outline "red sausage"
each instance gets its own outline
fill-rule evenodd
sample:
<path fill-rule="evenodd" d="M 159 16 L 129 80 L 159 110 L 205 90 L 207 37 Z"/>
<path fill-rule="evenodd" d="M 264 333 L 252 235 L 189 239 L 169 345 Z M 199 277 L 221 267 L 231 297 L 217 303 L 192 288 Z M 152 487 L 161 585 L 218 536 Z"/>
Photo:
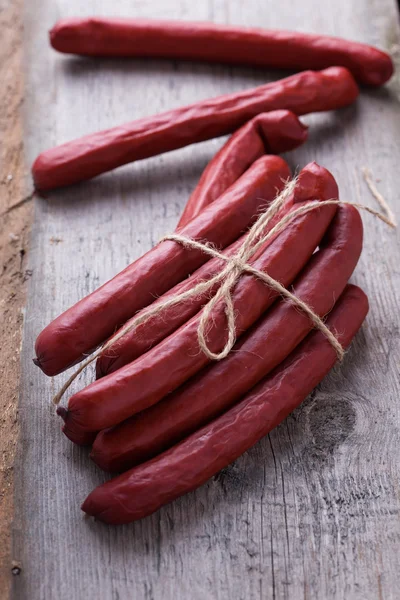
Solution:
<path fill-rule="evenodd" d="M 307 127 L 300 122 L 296 115 L 286 109 L 259 114 L 235 132 L 228 141 L 212 159 L 203 173 L 197 186 L 188 201 L 178 224 L 178 228 L 183 226 L 190 220 L 201 212 L 205 207 L 216 199 L 246 171 L 254 161 L 264 154 L 279 154 L 293 149 L 306 141 L 308 134 Z"/>
<path fill-rule="evenodd" d="M 164 240 L 109 281 L 58 317 L 43 330 L 36 341 L 36 362 L 47 375 L 55 375 L 82 359 L 111 335 L 139 310 L 150 304 L 155 297 L 164 293 L 208 260 L 208 256 L 199 251 L 185 248 L 176 242 Z M 275 156 L 265 156 L 258 159 L 248 171 L 224 194 L 181 230 L 182 234 L 192 239 L 207 240 L 220 248 L 224 248 L 235 240 L 253 221 L 260 208 L 273 199 L 291 173 L 283 158 Z"/>
<path fill-rule="evenodd" d="M 167 21 L 91 17 L 87 18 L 68 18 L 57 22 L 50 33 L 51 46 L 60 52 L 93 56 L 151 57 L 194 60 L 265 67 L 297 69 L 320 69 L 335 65 L 347 67 L 360 82 L 375 86 L 384 84 L 393 74 L 393 64 L 389 55 L 371 46 L 335 37 L 291 31 L 268 30 L 202 22 Z"/>
<path fill-rule="evenodd" d="M 140 119 L 111 129 L 88 135 L 46 151 L 39 155 L 32 168 L 32 172 L 36 188 L 46 190 L 83 181 L 127 163 L 183 147 L 187 145 L 231 133 L 259 113 L 279 109 L 288 109 L 299 115 L 319 111 L 337 109 L 352 103 L 357 98 L 359 90 L 350 72 L 343 67 L 332 67 L 320 72 L 307 71 L 255 88 L 201 101 L 157 115 Z"/>
<path fill-rule="evenodd" d="M 88 496 L 82 506 L 83 512 L 109 524 L 121 524 L 140 519 L 156 511 L 162 506 L 197 488 L 237 458 L 275 427 L 300 404 L 335 364 L 337 358 L 333 348 L 320 332 L 312 332 L 276 370 L 245 395 L 239 404 L 174 447 L 150 461 L 138 466 L 98 487 Z M 330 328 L 336 331 L 340 342 L 344 347 L 348 346 L 361 325 L 368 311 L 368 301 L 361 289 L 349 284 L 326 322 Z"/>
<path fill-rule="evenodd" d="M 115 425 L 161 400 L 164 396 L 178 387 L 211 361 L 199 348 L 197 334 L 201 312 L 178 330 L 140 358 L 115 372 L 91 384 L 70 398 L 65 419 L 64 433 L 73 441 L 79 442 L 81 434 L 106 428 Z M 285 286 L 291 283 L 296 275 L 308 261 L 333 215 L 332 204 L 291 221 L 277 239 L 253 263 L 256 268 L 265 272 Z M 236 331 L 239 336 L 253 324 L 278 295 L 252 275 L 245 275 L 238 282 L 232 295 L 236 318 Z M 334 247 L 333 252 L 344 264 L 333 273 L 333 284 L 328 285 L 328 307 L 330 309 L 332 294 L 340 294 L 357 261 L 362 242 L 357 233 L 357 211 L 352 221 L 352 233 L 356 242 L 346 244 L 348 232 L 347 218 L 340 219 L 335 231 L 340 242 L 340 250 Z M 213 313 L 207 337 L 210 349 L 214 352 L 221 350 L 225 341 L 225 318 L 224 307 L 219 305 Z M 329 268 L 334 261 L 324 260 L 324 267 Z"/>
<path fill-rule="evenodd" d="M 211 365 L 189 381 L 177 391 L 154 406 L 114 428 L 100 433 L 94 442 L 92 457 L 97 464 L 106 470 L 121 471 L 146 460 L 165 450 L 227 410 L 263 377 L 285 359 L 310 331 L 313 325 L 308 317 L 282 299 L 271 308 L 235 346 L 235 350 L 223 361 Z M 321 317 L 331 309 L 335 299 L 341 294 L 357 262 L 362 247 L 362 229 L 360 217 L 353 207 L 340 208 L 320 249 L 312 258 L 293 285 L 294 293 Z"/>
<path fill-rule="evenodd" d="M 139 357 L 180 327 L 199 311 L 211 294 L 216 292 L 217 285 L 214 290 L 183 303 L 165 311 L 158 317 L 153 318 L 137 329 L 127 334 L 111 347 L 97 360 L 96 369 L 98 378 L 115 371 Z M 311 163 L 302 170 L 292 198 L 288 198 L 285 208 L 288 210 L 293 203 L 316 199 L 325 200 L 337 197 L 338 193 L 336 182 L 329 172 L 315 163 Z M 223 266 L 222 261 L 218 259 L 212 259 L 200 268 L 189 278 L 180 283 L 153 303 L 154 306 L 172 296 L 190 289 L 201 281 L 206 281 L 219 272 Z M 315 239 L 317 244 L 324 231 L 323 227 L 317 231 L 314 216 L 310 216 L 309 225 L 310 229 L 314 228 L 309 242 Z M 243 243 L 247 233 L 226 249 L 225 254 L 230 255 L 234 254 Z M 296 239 L 295 244 L 302 243 L 300 239 Z M 208 184 L 208 189 L 213 190 L 212 185 Z"/>

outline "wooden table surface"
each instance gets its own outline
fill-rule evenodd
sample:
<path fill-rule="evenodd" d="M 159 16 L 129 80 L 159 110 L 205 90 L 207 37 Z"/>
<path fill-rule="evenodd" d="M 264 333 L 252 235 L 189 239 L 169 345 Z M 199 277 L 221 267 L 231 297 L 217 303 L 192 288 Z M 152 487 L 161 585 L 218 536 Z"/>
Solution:
<path fill-rule="evenodd" d="M 399 234 L 365 215 L 365 248 L 353 280 L 367 292 L 371 303 L 370 314 L 345 361 L 280 427 L 208 484 L 132 526 L 111 528 L 83 517 L 79 506 L 91 489 L 106 478 L 88 459 L 87 452 L 70 444 L 62 434 L 50 399 L 66 377 L 46 378 L 32 363 L 34 338 L 49 321 L 153 246 L 162 235 L 173 230 L 186 200 L 209 159 L 223 143 L 221 138 L 127 166 L 89 182 L 36 199 L 29 267 L 32 271 L 25 317 L 20 407 L 21 439 L 16 472 L 16 509 L 13 556 L 22 569 L 13 579 L 12 598 L 35 600 L 99 598 L 109 600 L 264 599 L 398 599 L 400 595 L 400 446 L 399 323 L 400 255 Z M 85 60 L 58 56 L 48 46 L 47 31 L 58 17 L 74 15 L 106 14 L 201 20 L 329 33 L 373 44 L 392 52 L 399 60 L 400 40 L 395 0 L 312 0 L 277 2 L 270 0 L 178 0 L 146 2 L 139 0 L 46 0 L 26 3 L 25 28 L 26 75 L 25 120 L 26 155 L 29 164 L 39 151 L 83 134 L 211 96 L 250 87 L 281 76 L 260 70 L 153 60 L 149 61 Z M 399 218 L 400 75 L 382 90 L 364 90 L 356 105 L 335 113 L 306 117 L 311 127 L 309 143 L 286 157 L 294 169 L 314 159 L 331 170 L 338 180 L 342 198 L 376 206 L 360 173 L 363 166 L 371 168 L 378 186 Z M 74 391 L 93 380 L 89 371 L 74 385 Z"/>

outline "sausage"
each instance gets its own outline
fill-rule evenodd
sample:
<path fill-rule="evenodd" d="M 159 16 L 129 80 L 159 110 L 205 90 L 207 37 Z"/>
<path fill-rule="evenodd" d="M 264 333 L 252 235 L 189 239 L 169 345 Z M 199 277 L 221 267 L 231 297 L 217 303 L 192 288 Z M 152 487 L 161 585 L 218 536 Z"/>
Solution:
<path fill-rule="evenodd" d="M 313 69 L 317 70 L 336 65 L 348 68 L 361 83 L 378 86 L 386 82 L 393 74 L 393 64 L 389 55 L 371 46 L 335 37 L 291 31 L 270 30 L 204 22 L 165 21 L 132 19 L 114 19 L 98 17 L 83 18 L 69 18 L 58 21 L 50 32 L 50 41 L 53 48 L 61 52 L 81 55 L 98 56 L 149 57 L 181 59 L 297 70 Z"/>
<path fill-rule="evenodd" d="M 162 506 L 197 488 L 236 459 L 275 427 L 300 404 L 335 364 L 337 357 L 331 345 L 320 332 L 315 331 L 308 336 L 276 370 L 245 395 L 237 405 L 172 448 L 150 461 L 140 465 L 98 487 L 87 497 L 82 506 L 83 512 L 109 524 L 121 524 L 140 519 L 156 511 Z M 341 344 L 346 348 L 360 327 L 368 311 L 368 299 L 359 287 L 348 285 L 326 322 L 330 328 L 335 331 Z"/>
<path fill-rule="evenodd" d="M 117 424 L 134 414 L 156 403 L 187 380 L 211 361 L 199 348 L 197 333 L 201 312 L 179 329 L 151 350 L 132 363 L 91 384 L 70 398 L 67 413 L 62 415 L 65 419 L 64 432 L 71 440 L 79 443 L 80 435 L 90 431 L 97 431 Z M 291 283 L 296 275 L 308 261 L 333 215 L 332 204 L 321 208 L 291 221 L 273 243 L 269 245 L 255 261 L 251 261 L 255 268 L 265 272 L 285 286 Z M 244 275 L 239 280 L 232 294 L 232 299 L 236 316 L 236 333 L 238 337 L 255 322 L 277 296 L 276 292 L 251 275 Z M 346 230 L 346 222 L 343 226 L 340 219 L 339 236 L 343 249 L 335 252 L 344 263 L 333 279 L 335 286 L 330 285 L 331 294 L 341 292 L 359 256 L 352 246 L 362 245 L 355 234 L 355 244 L 349 243 L 347 248 L 345 235 L 340 235 L 341 229 Z M 213 313 L 207 336 L 209 348 L 215 353 L 224 346 L 225 313 L 223 305 L 218 305 Z M 329 261 L 325 261 L 324 266 L 330 266 Z M 352 229 L 357 233 L 355 224 Z"/>
<path fill-rule="evenodd" d="M 197 250 L 188 249 L 173 241 L 163 241 L 98 289 L 87 296 L 54 320 L 43 330 L 37 339 L 35 348 L 37 357 L 34 362 L 48 375 L 55 375 L 82 359 L 138 311 L 152 302 L 155 296 L 163 294 L 208 260 L 208 256 Z M 283 188 L 284 182 L 290 175 L 289 167 L 282 158 L 275 156 L 264 156 L 257 160 L 247 172 L 224 194 L 181 230 L 182 234 L 192 239 L 207 240 L 220 248 L 224 248 L 235 240 L 253 222 L 259 209 L 275 197 L 276 191 Z"/>
<path fill-rule="evenodd" d="M 309 332 L 313 325 L 308 317 L 282 299 L 270 309 L 236 345 L 234 351 L 223 361 L 212 364 L 171 395 L 167 396 L 156 405 L 116 427 L 99 433 L 93 446 L 92 459 L 105 470 L 120 471 L 146 460 L 165 450 L 225 411 L 262 378 L 288 356 Z M 318 252 L 314 255 L 294 284 L 294 293 L 321 317 L 331 309 L 335 299 L 341 294 L 357 262 L 362 247 L 362 231 L 361 220 L 355 208 L 346 206 L 340 208 Z"/>
<path fill-rule="evenodd" d="M 343 67 L 332 67 L 320 72 L 307 71 L 255 88 L 201 101 L 185 107 L 174 109 L 158 115 L 143 118 L 117 127 L 89 135 L 48 150 L 39 155 L 31 168 L 35 185 L 38 190 L 46 190 L 79 182 L 93 177 L 127 163 L 183 147 L 187 145 L 231 133 L 259 113 L 279 109 L 287 109 L 298 115 L 319 111 L 337 109 L 352 103 L 357 98 L 359 90 L 350 72 Z"/>
<path fill-rule="evenodd" d="M 197 313 L 211 295 L 216 292 L 218 285 L 213 290 L 168 309 L 158 316 L 151 319 L 141 326 L 125 335 L 98 358 L 96 365 L 96 372 L 98 378 L 115 371 L 139 357 L 165 338 Z M 288 198 L 285 207 L 286 211 L 295 203 L 316 199 L 325 200 L 337 197 L 338 193 L 336 182 L 329 172 L 315 163 L 310 163 L 301 172 L 293 194 L 293 198 Z M 200 268 L 189 278 L 180 283 L 153 303 L 152 306 L 164 301 L 169 297 L 176 295 L 192 288 L 201 281 L 206 281 L 218 273 L 225 266 L 220 259 L 212 259 Z M 246 236 L 246 233 L 227 249 L 224 253 L 229 256 L 237 252 L 239 248 L 243 243 Z M 322 237 L 324 229 L 318 230 L 314 227 L 310 241 L 312 245 L 314 239 L 319 241 L 318 236 Z M 213 190 L 213 184 L 206 182 L 205 189 Z M 310 227 L 313 227 L 315 216 L 310 216 Z M 295 244 L 302 243 L 297 239 Z"/>
<path fill-rule="evenodd" d="M 263 154 L 278 154 L 294 149 L 306 141 L 308 134 L 308 128 L 302 124 L 294 113 L 286 110 L 278 110 L 258 115 L 235 132 L 228 141 L 213 158 L 204 171 L 197 186 L 188 201 L 178 224 L 178 228 L 183 226 L 209 204 L 217 198 L 231 185 Z"/>

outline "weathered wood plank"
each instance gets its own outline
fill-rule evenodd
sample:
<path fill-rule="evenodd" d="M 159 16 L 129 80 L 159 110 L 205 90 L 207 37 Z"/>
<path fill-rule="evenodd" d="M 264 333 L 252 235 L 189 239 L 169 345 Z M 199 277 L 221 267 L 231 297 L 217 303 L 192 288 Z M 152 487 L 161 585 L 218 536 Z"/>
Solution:
<path fill-rule="evenodd" d="M 1 33 L 0 56 L 0 79 L 2 86 L 0 97 L 0 281 L 0 597 L 5 599 L 10 587 L 12 575 L 11 546 L 11 531 L 13 508 L 13 467 L 18 436 L 18 401 L 20 366 L 19 356 L 22 338 L 23 310 L 26 301 L 27 261 L 27 250 L 30 224 L 32 220 L 32 203 L 26 203 L 17 210 L 10 210 L 25 194 L 25 170 L 23 149 L 22 106 L 24 88 L 22 62 L 22 1 L 0 0 L 0 29 Z"/>
<path fill-rule="evenodd" d="M 14 558 L 22 563 L 22 574 L 14 580 L 14 598 L 37 600 L 57 598 L 182 599 L 316 598 L 397 599 L 399 586 L 398 551 L 400 540 L 400 457 L 398 300 L 400 288 L 400 238 L 369 217 L 365 219 L 365 249 L 354 280 L 366 290 L 372 302 L 369 318 L 340 371 L 330 376 L 310 399 L 266 439 L 204 487 L 141 522 L 115 530 L 82 518 L 78 505 L 103 476 L 88 460 L 86 452 L 71 446 L 61 434 L 49 400 L 59 382 L 46 379 L 30 362 L 35 335 L 55 316 L 152 246 L 165 232 L 173 229 L 184 203 L 208 159 L 222 143 L 220 139 L 122 168 L 91 182 L 37 201 L 30 262 L 32 271 L 24 334 L 21 422 L 22 434 L 18 479 Z M 279 3 L 256 0 L 211 0 L 207 3 L 181 1 L 144 3 L 137 0 L 100 1 L 44 0 L 40 3 L 26 3 L 27 92 L 26 111 L 27 154 L 30 162 L 40 150 L 73 137 L 129 119 L 273 79 L 277 74 L 241 69 L 158 61 L 97 61 L 73 60 L 57 56 L 49 50 L 45 32 L 59 16 L 93 13 L 186 18 L 321 31 L 373 43 L 390 50 L 400 43 L 394 0 Z M 337 113 L 308 118 L 312 126 L 310 143 L 288 157 L 294 167 L 315 159 L 332 170 L 338 180 L 343 198 L 373 203 L 359 172 L 366 164 L 380 180 L 379 187 L 399 215 L 397 174 L 400 132 L 399 106 L 400 84 L 398 77 L 385 90 L 365 91 L 356 106 Z M 83 375 L 76 388 L 90 381 L 91 373 Z"/>

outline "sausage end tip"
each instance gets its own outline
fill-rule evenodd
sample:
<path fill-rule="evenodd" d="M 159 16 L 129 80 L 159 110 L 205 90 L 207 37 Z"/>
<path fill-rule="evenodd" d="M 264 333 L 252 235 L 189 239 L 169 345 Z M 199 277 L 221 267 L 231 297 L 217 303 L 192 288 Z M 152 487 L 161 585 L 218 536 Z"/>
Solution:
<path fill-rule="evenodd" d="M 61 407 L 59 406 L 56 411 L 57 415 L 59 415 L 63 420 L 65 423 L 67 416 L 67 412 L 68 412 L 66 408 L 65 407 Z"/>

